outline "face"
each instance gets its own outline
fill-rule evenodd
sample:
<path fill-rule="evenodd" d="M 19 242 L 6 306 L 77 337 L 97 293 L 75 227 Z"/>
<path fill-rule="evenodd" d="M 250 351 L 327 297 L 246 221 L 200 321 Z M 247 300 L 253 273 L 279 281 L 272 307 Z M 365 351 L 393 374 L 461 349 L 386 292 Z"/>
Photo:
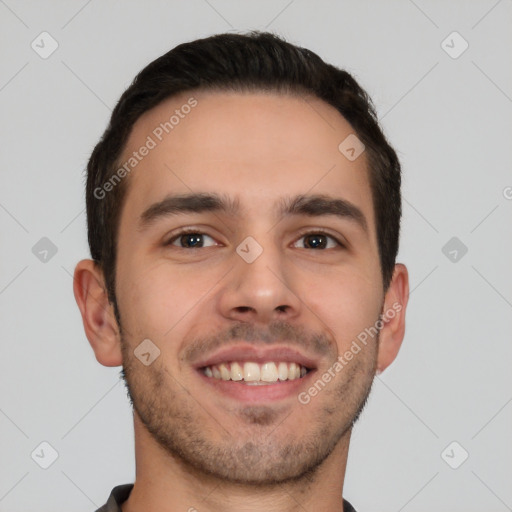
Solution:
<path fill-rule="evenodd" d="M 163 451 L 201 471 L 232 481 L 251 483 L 285 482 L 317 468 L 350 433 L 351 426 L 369 392 L 377 363 L 377 337 L 370 338 L 348 362 L 343 357 L 364 330 L 376 324 L 383 309 L 383 292 L 372 200 L 364 153 L 351 162 L 337 148 L 353 130 L 337 111 L 318 99 L 259 93 L 196 93 L 172 98 L 141 117 L 135 125 L 121 159 L 124 163 L 136 151 L 146 154 L 131 173 L 119 228 L 116 293 L 121 320 L 124 373 L 137 417 Z M 143 339 L 147 361 L 145 365 L 135 354 Z M 161 128 L 178 109 L 171 128 Z M 345 361 L 340 370 L 335 361 Z M 146 152 L 138 148 L 153 146 Z"/>

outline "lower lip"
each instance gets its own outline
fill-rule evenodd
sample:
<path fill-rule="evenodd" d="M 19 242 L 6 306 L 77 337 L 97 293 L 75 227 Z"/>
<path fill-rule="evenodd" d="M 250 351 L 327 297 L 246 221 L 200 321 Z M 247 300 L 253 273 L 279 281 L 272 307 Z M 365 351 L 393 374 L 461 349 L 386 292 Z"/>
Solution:
<path fill-rule="evenodd" d="M 238 400 L 246 402 L 266 402 L 286 399 L 291 397 L 296 398 L 300 392 L 302 388 L 308 386 L 312 375 L 315 371 L 309 371 L 304 377 L 296 379 L 261 385 L 253 385 L 244 383 L 241 381 L 225 381 L 204 375 L 201 370 L 198 370 L 199 377 L 207 384 L 211 386 L 217 391 Z"/>

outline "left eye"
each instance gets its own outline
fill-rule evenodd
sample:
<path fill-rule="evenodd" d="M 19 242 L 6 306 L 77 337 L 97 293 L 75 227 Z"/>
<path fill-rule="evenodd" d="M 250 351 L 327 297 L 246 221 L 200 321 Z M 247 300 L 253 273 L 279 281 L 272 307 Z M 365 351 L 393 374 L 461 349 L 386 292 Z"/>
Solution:
<path fill-rule="evenodd" d="M 326 248 L 341 247 L 342 245 L 338 240 L 331 236 L 325 233 L 319 232 L 314 232 L 310 233 L 307 233 L 301 236 L 300 240 L 304 239 L 305 243 L 309 243 L 310 247 L 303 247 L 303 248 L 326 249 Z M 329 247 L 329 240 L 331 241 L 331 245 Z"/>
<path fill-rule="evenodd" d="M 173 237 L 173 238 L 168 241 L 167 245 L 172 245 L 184 248 L 195 248 L 206 247 L 205 243 L 205 239 L 209 239 L 213 243 L 209 246 L 217 245 L 214 239 L 208 235 L 198 232 L 183 232 Z M 182 245 L 179 245 L 175 242 L 178 242 Z"/>

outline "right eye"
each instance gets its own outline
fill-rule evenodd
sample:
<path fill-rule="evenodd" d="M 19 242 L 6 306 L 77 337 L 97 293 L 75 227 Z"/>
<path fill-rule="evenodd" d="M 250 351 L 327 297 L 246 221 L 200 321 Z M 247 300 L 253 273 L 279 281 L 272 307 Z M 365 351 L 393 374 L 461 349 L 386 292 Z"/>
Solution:
<path fill-rule="evenodd" d="M 189 249 L 193 249 L 211 246 L 218 245 L 212 237 L 201 232 L 196 230 L 187 229 L 179 232 L 166 242 L 165 246 L 176 246 L 182 248 Z M 213 242 L 213 244 L 205 245 L 205 239 L 208 239 Z"/>

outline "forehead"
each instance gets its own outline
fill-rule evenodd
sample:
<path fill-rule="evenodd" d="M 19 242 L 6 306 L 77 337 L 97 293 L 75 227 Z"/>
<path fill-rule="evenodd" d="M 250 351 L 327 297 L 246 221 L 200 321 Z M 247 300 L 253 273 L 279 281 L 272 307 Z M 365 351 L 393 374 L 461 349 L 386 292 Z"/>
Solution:
<path fill-rule="evenodd" d="M 339 149 L 339 144 L 354 134 L 353 128 L 334 108 L 318 98 L 293 96 L 271 92 L 254 92 L 248 93 L 192 91 L 169 99 L 144 114 L 134 126 L 122 155 L 121 162 L 125 163 L 137 156 L 129 176 L 128 190 L 123 209 L 133 222 L 149 204 L 160 201 L 170 194 L 215 192 L 230 196 L 240 201 L 244 210 L 257 212 L 264 204 L 276 203 L 285 196 L 310 193 L 330 195 L 343 198 L 359 206 L 373 227 L 373 211 L 365 152 L 352 162 Z"/>

